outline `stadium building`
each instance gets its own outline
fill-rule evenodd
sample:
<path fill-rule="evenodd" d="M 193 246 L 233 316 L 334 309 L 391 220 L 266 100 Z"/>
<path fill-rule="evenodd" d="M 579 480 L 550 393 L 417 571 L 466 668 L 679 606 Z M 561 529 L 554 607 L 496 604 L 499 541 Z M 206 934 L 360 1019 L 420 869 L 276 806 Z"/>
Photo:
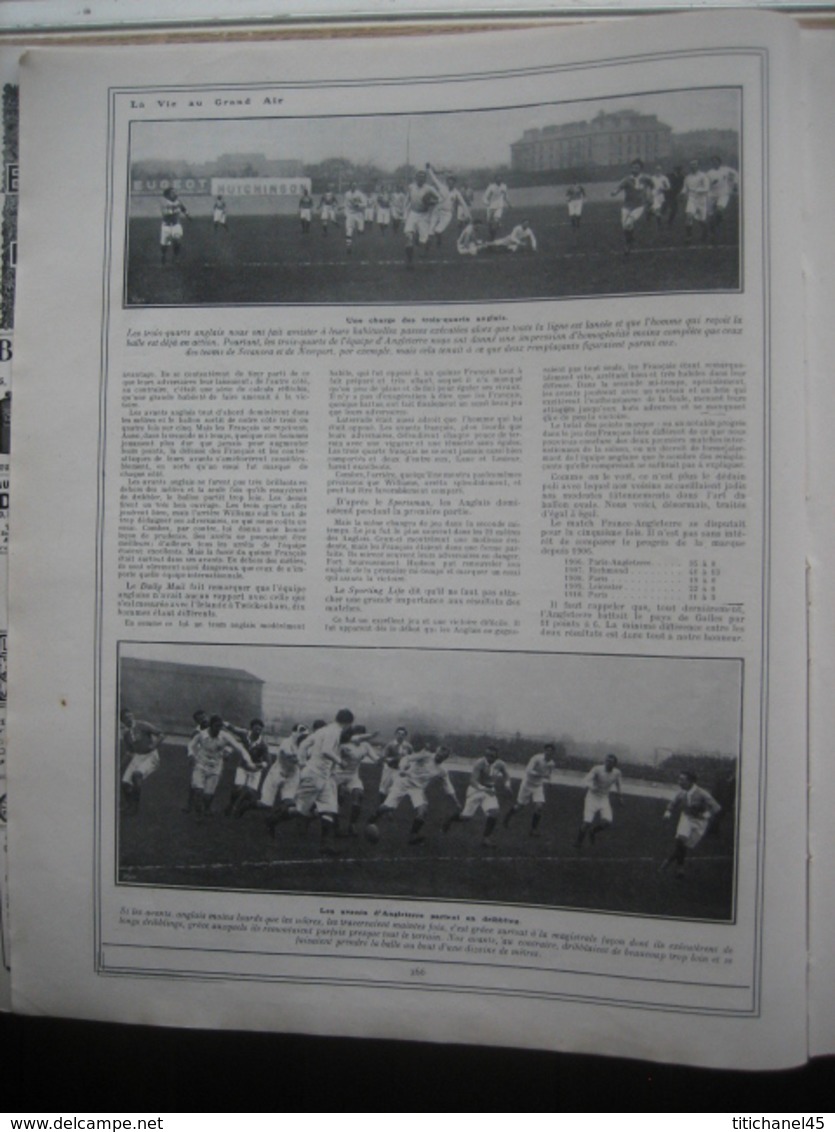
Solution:
<path fill-rule="evenodd" d="M 512 167 L 515 172 L 533 172 L 566 170 L 580 167 L 605 169 L 621 168 L 637 157 L 648 163 L 668 160 L 672 150 L 672 127 L 660 122 L 656 115 L 644 114 L 629 109 L 610 113 L 601 111 L 590 121 L 582 121 L 525 130 L 521 139 L 511 145 Z"/>
<path fill-rule="evenodd" d="M 191 727 L 191 714 L 199 708 L 237 724 L 245 725 L 251 719 L 262 715 L 262 693 L 264 681 L 245 670 L 124 657 L 120 665 L 120 709 L 129 708 L 138 717 L 144 719 L 165 730 Z"/>

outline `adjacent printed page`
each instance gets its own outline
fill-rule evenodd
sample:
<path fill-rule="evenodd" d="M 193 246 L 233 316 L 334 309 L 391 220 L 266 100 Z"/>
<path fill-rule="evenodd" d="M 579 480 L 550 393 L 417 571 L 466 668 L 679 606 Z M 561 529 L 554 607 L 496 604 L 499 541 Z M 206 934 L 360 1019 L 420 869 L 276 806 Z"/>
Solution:
<path fill-rule="evenodd" d="M 7 650 L 8 518 L 10 492 L 9 469 L 11 412 L 11 367 L 13 351 L 15 277 L 17 253 L 18 155 L 18 51 L 5 48 L 0 54 L 0 94 L 2 109 L 0 124 L 0 146 L 2 150 L 2 189 L 0 193 L 2 216 L 0 223 L 0 961 L 0 1010 L 9 1010 L 11 1005 L 7 821 L 6 747 Z"/>
<path fill-rule="evenodd" d="M 534 1046 L 742 1067 L 795 1063 L 806 1058 L 805 693 L 800 267 L 796 206 L 798 35 L 790 20 L 711 14 L 572 31 L 554 29 L 244 47 L 29 53 L 23 65 L 26 261 L 20 277 L 19 502 L 13 544 L 13 718 L 13 870 L 15 1001 L 18 1009 L 180 1025 L 246 1027 Z"/>
<path fill-rule="evenodd" d="M 804 260 L 809 440 L 808 452 L 809 540 L 810 709 L 809 713 L 810 907 L 810 1052 L 820 1054 L 835 1050 L 835 978 L 832 940 L 835 933 L 835 891 L 831 863 L 835 839 L 832 819 L 831 746 L 835 720 L 832 691 L 835 674 L 835 609 L 832 578 L 835 555 L 832 490 L 835 473 L 832 439 L 835 416 L 832 358 L 835 354 L 835 329 L 831 323 L 835 297 L 832 227 L 823 217 L 824 187 L 835 173 L 832 121 L 827 111 L 835 95 L 835 28 L 803 32 L 805 101 L 804 116 L 809 125 L 805 138 L 804 168 L 813 172 L 805 181 L 807 229 Z"/>

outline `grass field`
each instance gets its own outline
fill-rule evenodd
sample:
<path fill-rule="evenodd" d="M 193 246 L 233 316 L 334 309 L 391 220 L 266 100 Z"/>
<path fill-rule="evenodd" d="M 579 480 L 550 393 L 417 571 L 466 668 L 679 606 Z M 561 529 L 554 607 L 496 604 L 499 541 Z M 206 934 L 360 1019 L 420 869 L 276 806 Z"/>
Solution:
<path fill-rule="evenodd" d="M 185 746 L 164 746 L 160 770 L 145 782 L 139 815 L 119 818 L 119 881 L 147 886 L 415 897 L 587 909 L 675 918 L 729 920 L 733 914 L 733 828 L 728 820 L 693 852 L 683 881 L 656 870 L 670 850 L 674 826 L 662 820 L 664 804 L 658 799 L 630 795 L 616 812 L 613 828 L 579 852 L 573 844 L 582 810 L 583 791 L 576 787 L 550 786 L 539 839 L 530 838 L 528 813 L 518 812 L 510 828 L 497 827 L 494 848 L 481 848 L 482 816 L 442 834 L 440 826 L 451 806 L 441 790 L 430 792 L 431 805 L 424 846 L 407 845 L 412 812 L 407 800 L 392 818 L 381 825 L 382 838 L 376 846 L 361 838 L 336 840 L 337 858 L 320 857 L 318 821 L 306 829 L 301 820 L 280 825 L 275 842 L 267 835 L 264 811 L 252 811 L 238 819 L 223 817 L 231 776 L 227 769 L 214 803 L 215 813 L 202 822 L 183 810 L 189 788 Z M 365 818 L 376 803 L 380 767 L 362 768 L 366 789 Z M 467 776 L 454 772 L 451 776 L 462 801 Z"/>
<path fill-rule="evenodd" d="M 355 239 L 352 256 L 347 256 L 342 228 L 332 226 L 324 239 L 318 220 L 304 236 L 295 216 L 230 216 L 228 232 L 215 233 L 209 216 L 187 221 L 179 261 L 160 264 L 159 220 L 137 216 L 130 221 L 126 294 L 127 306 L 333 304 L 454 302 L 736 290 L 741 286 L 738 216 L 729 214 L 714 243 L 685 245 L 682 214 L 672 228 L 657 229 L 654 223 L 642 222 L 636 232 L 635 251 L 624 257 L 618 201 L 588 203 L 580 229 L 570 228 L 563 209 L 537 207 L 504 219 L 503 234 L 522 218 L 530 219 L 539 244 L 537 253 L 458 255 L 455 246 L 457 233 L 449 228 L 440 247 L 431 246 L 425 259 L 418 253 L 413 271 L 406 270 L 403 234 L 380 233 L 376 228 Z"/>

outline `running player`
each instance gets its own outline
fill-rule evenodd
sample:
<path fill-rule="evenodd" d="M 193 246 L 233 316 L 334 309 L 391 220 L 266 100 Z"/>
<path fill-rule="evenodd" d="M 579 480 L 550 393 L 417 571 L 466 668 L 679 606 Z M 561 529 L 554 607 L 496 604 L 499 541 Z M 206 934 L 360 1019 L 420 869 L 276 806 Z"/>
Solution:
<path fill-rule="evenodd" d="M 162 222 L 160 239 L 161 253 L 161 262 L 165 264 L 167 257 L 167 250 L 171 246 L 174 259 L 179 256 L 183 237 L 182 219 L 185 217 L 190 219 L 188 211 L 177 195 L 173 187 L 169 187 L 164 190 L 160 205 Z"/>
<path fill-rule="evenodd" d="M 349 188 L 344 197 L 343 204 L 345 217 L 346 250 L 348 255 L 352 255 L 353 238 L 355 233 L 360 234 L 364 231 L 366 199 L 365 194 L 357 187 L 355 182 L 351 182 Z"/>
<path fill-rule="evenodd" d="M 510 777 L 505 763 L 498 758 L 498 750 L 490 745 L 485 750 L 484 756 L 477 760 L 473 766 L 467 788 L 464 806 L 460 813 L 453 814 L 442 826 L 443 832 L 448 832 L 454 822 L 469 822 L 479 811 L 485 814 L 485 823 L 481 843 L 483 847 L 492 847 L 494 843 L 491 839 L 500 811 L 497 793 L 499 788 L 510 794 Z"/>
<path fill-rule="evenodd" d="M 291 817 L 295 809 L 295 800 L 300 777 L 301 747 L 309 735 L 308 728 L 302 724 L 294 724 L 290 734 L 281 741 L 274 759 L 262 781 L 260 795 L 260 803 L 271 811 L 267 819 L 267 827 L 270 835 L 274 837 L 276 824 L 285 818 Z"/>
<path fill-rule="evenodd" d="M 319 211 L 322 227 L 323 236 L 327 237 L 329 223 L 336 223 L 338 207 L 338 198 L 333 190 L 333 186 L 329 186 L 328 190 L 322 195 L 319 206 Z"/>
<path fill-rule="evenodd" d="M 452 752 L 444 745 L 437 749 L 437 740 L 427 736 L 420 751 L 410 753 L 404 757 L 388 794 L 367 825 L 389 817 L 406 797 L 410 800 L 414 813 L 408 844 L 415 845 L 424 843 L 425 839 L 422 832 L 429 806 L 426 790 L 435 779 L 440 781 L 444 791 L 454 802 L 456 815 L 461 812 L 461 807 L 447 770 L 444 764 Z"/>
<path fill-rule="evenodd" d="M 440 199 L 435 188 L 427 182 L 427 176 L 425 170 L 418 170 L 413 181 L 408 188 L 406 196 L 406 215 L 404 229 L 406 240 L 406 252 L 407 266 L 412 269 L 416 242 L 423 250 L 425 256 L 427 253 L 434 208 Z"/>
<path fill-rule="evenodd" d="M 191 812 L 193 808 L 194 794 L 191 785 L 191 781 L 193 765 L 190 742 L 187 748 L 188 782 L 189 786 L 186 804 L 182 809 L 183 813 Z M 203 709 L 197 709 L 193 714 L 193 721 L 194 725 L 190 739 L 196 735 L 201 731 L 207 730 L 209 725 L 209 714 Z"/>
<path fill-rule="evenodd" d="M 622 777 L 619 769 L 617 756 L 611 753 L 606 755 L 604 763 L 593 767 L 585 777 L 582 784 L 587 790 L 584 803 L 583 817 L 575 843 L 576 848 L 581 848 L 587 833 L 590 843 L 594 844 L 596 836 L 611 826 L 613 819 L 611 797 L 615 795 L 620 805 L 622 798 Z"/>
<path fill-rule="evenodd" d="M 689 167 L 689 171 L 685 177 L 681 195 L 686 196 L 685 215 L 685 242 L 691 242 L 694 228 L 697 224 L 700 230 L 702 242 L 706 242 L 708 235 L 708 199 L 710 188 L 710 183 L 706 172 L 700 170 L 698 160 L 691 160 Z"/>
<path fill-rule="evenodd" d="M 370 229 L 374 222 L 376 214 L 376 191 L 373 190 L 366 195 L 366 199 L 364 213 L 364 217 L 365 223 Z"/>
<path fill-rule="evenodd" d="M 360 766 L 364 760 L 375 764 L 380 757 L 371 745 L 370 741 L 374 736 L 368 733 L 364 725 L 354 724 L 350 730 L 350 737 L 340 748 L 341 762 L 335 773 L 338 801 L 347 800 L 349 807 L 349 815 L 347 836 L 354 837 L 358 836 L 357 824 L 360 816 L 364 794 L 364 787 L 360 773 Z"/>
<path fill-rule="evenodd" d="M 335 772 L 341 763 L 341 746 L 350 736 L 350 728 L 354 721 L 353 713 L 347 708 L 337 712 L 334 722 L 325 725 L 309 736 L 305 743 L 308 758 L 301 771 L 296 797 L 295 811 L 300 817 L 308 819 L 315 815 L 320 818 L 320 852 L 331 857 L 336 852 L 329 842 L 335 831 L 338 806 Z"/>
<path fill-rule="evenodd" d="M 248 730 L 229 728 L 249 755 L 249 765 L 242 760 L 236 768 L 231 796 L 225 812 L 227 816 L 242 817 L 244 813 L 257 807 L 262 783 L 270 761 L 270 753 L 267 741 L 263 734 L 265 725 L 262 719 L 251 720 Z"/>
<path fill-rule="evenodd" d="M 696 847 L 702 839 L 712 819 L 718 816 L 722 808 L 709 792 L 697 785 L 696 774 L 686 770 L 678 778 L 679 789 L 663 815 L 665 820 L 670 820 L 675 814 L 679 815 L 672 852 L 659 868 L 659 872 L 665 871 L 671 864 L 675 864 L 675 877 L 680 880 L 684 875 L 684 866 L 688 852 Z"/>
<path fill-rule="evenodd" d="M 394 783 L 397 771 L 402 759 L 413 753 L 413 748 L 408 741 L 408 730 L 400 725 L 395 731 L 394 738 L 385 745 L 381 756 L 382 768 L 379 790 L 379 799 L 380 805 L 384 802 Z"/>
<path fill-rule="evenodd" d="M 314 201 L 311 192 L 305 188 L 299 199 L 299 216 L 301 231 L 302 235 L 308 235 L 310 231 L 314 205 Z"/>
<path fill-rule="evenodd" d="M 378 228 L 381 233 L 386 233 L 391 222 L 391 198 L 387 186 L 379 185 L 375 193 L 376 207 L 376 221 Z"/>
<path fill-rule="evenodd" d="M 564 758 L 566 753 L 564 745 L 550 743 L 545 745 L 542 752 L 533 756 L 529 761 L 515 801 L 504 817 L 503 825 L 507 829 L 513 817 L 521 808 L 532 805 L 530 837 L 539 837 L 538 829 L 545 804 L 545 784 L 551 781 L 551 774 L 558 758 Z"/>
<path fill-rule="evenodd" d="M 494 241 L 497 236 L 503 215 L 505 210 L 510 208 L 507 185 L 500 177 L 496 176 L 490 182 L 483 195 L 483 203 L 486 209 L 489 238 Z"/>
<path fill-rule="evenodd" d="M 438 194 L 438 202 L 434 208 L 429 231 L 435 236 L 437 246 L 441 246 L 443 233 L 450 225 L 457 215 L 459 219 L 469 216 L 469 209 L 463 197 L 457 187 L 455 175 L 439 176 L 434 170 L 428 162 L 426 168 L 429 180 Z"/>
<path fill-rule="evenodd" d="M 216 235 L 219 231 L 227 232 L 227 207 L 224 199 L 222 195 L 218 195 L 214 200 L 212 208 L 213 231 Z"/>
<path fill-rule="evenodd" d="M 406 210 L 406 194 L 401 186 L 395 186 L 390 195 L 391 216 L 392 228 L 393 233 L 397 233 L 404 221 Z"/>
<path fill-rule="evenodd" d="M 575 183 L 568 186 L 566 193 L 567 208 L 570 225 L 575 228 L 579 228 L 581 222 L 586 196 L 585 188 L 580 183 Z"/>
<path fill-rule="evenodd" d="M 668 196 L 670 189 L 670 181 L 659 164 L 650 178 L 652 185 L 650 207 L 650 217 L 655 219 L 657 226 L 661 228 L 664 213 L 667 206 Z"/>
<path fill-rule="evenodd" d="M 189 756 L 193 761 L 193 767 L 191 784 L 194 792 L 193 807 L 199 821 L 209 814 L 225 758 L 236 753 L 250 770 L 254 767 L 245 748 L 230 732 L 224 729 L 224 721 L 220 715 L 211 715 L 207 729 L 198 731 L 192 738 L 189 745 Z"/>
<path fill-rule="evenodd" d="M 135 718 L 129 709 L 123 709 L 120 713 L 120 749 L 122 760 L 128 760 L 122 775 L 123 814 L 134 814 L 138 812 L 142 786 L 147 778 L 158 769 L 160 760 L 158 749 L 166 737 L 164 733 L 149 723 Z"/>
<path fill-rule="evenodd" d="M 709 185 L 708 204 L 708 221 L 711 231 L 715 232 L 721 225 L 732 195 L 738 186 L 738 175 L 736 171 L 722 162 L 721 156 L 715 154 L 711 160 L 711 167 L 707 172 Z"/>
<path fill-rule="evenodd" d="M 621 180 L 617 187 L 609 194 L 614 197 L 623 192 L 624 198 L 621 210 L 621 223 L 624 239 L 624 254 L 630 254 L 634 243 L 634 228 L 643 215 L 646 207 L 647 190 L 651 188 L 651 179 L 643 173 L 643 162 L 638 158 L 631 162 L 629 174 Z"/>

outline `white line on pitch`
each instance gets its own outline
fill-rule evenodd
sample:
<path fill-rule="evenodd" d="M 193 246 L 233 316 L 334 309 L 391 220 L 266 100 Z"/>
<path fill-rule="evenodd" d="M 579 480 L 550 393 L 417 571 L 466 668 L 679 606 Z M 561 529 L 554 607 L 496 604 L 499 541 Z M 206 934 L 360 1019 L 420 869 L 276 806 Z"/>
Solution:
<path fill-rule="evenodd" d="M 305 858 L 279 858 L 271 860 L 224 862 L 208 862 L 196 864 L 153 864 L 124 866 L 123 871 L 127 873 L 175 869 L 180 871 L 215 870 L 241 868 L 269 868 L 280 866 L 325 864 L 330 865 L 338 863 L 350 864 L 405 863 L 412 865 L 422 859 L 420 855 L 401 857 L 346 857 L 338 854 L 334 856 L 320 856 Z M 536 855 L 536 861 L 552 863 L 577 862 L 596 864 L 601 863 L 660 863 L 661 857 L 645 856 L 554 856 Z M 426 854 L 423 859 L 435 862 L 465 863 L 486 861 L 503 862 L 529 861 L 531 858 L 523 854 L 511 855 L 498 855 L 485 852 L 479 855 L 463 856 L 443 856 Z M 733 858 L 719 855 L 693 858 L 694 865 L 700 862 L 730 862 Z"/>

